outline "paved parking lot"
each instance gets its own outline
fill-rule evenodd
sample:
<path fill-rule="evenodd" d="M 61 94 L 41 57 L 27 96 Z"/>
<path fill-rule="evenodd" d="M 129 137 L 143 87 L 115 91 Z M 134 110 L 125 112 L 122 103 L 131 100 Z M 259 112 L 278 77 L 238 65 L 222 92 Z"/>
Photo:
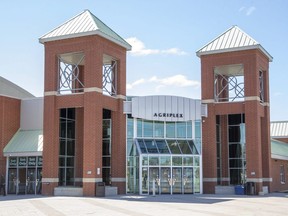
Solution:
<path fill-rule="evenodd" d="M 120 196 L 101 198 L 75 197 L 54 197 L 19 195 L 0 197 L 0 215 L 19 216 L 23 216 L 27 215 L 31 216 L 50 215 L 56 216 L 65 215 L 78 215 L 122 216 L 126 215 L 149 216 L 162 216 L 195 215 L 199 216 L 216 215 L 222 216 L 235 215 L 270 215 L 288 215 L 288 193 L 274 193 L 263 196 L 247 196 L 235 195 L 231 196 L 217 195 L 179 195 L 143 196 Z"/>

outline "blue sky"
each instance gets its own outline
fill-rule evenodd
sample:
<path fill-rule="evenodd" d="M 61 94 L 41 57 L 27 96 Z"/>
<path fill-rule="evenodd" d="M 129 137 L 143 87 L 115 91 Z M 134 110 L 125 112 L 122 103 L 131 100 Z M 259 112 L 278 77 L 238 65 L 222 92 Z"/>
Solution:
<path fill-rule="evenodd" d="M 233 25 L 237 25 L 244 31 L 262 45 L 273 57 L 273 61 L 270 65 L 270 98 L 271 120 L 288 120 L 288 92 L 286 87 L 288 82 L 288 56 L 287 52 L 288 48 L 288 1 L 284 0 L 191 0 L 104 0 L 49 0 L 35 1 L 29 0 L 1 0 L 0 27 L 1 27 L 0 54 L 1 64 L 0 75 L 22 87 L 37 96 L 43 96 L 44 46 L 38 42 L 38 38 L 84 10 L 88 9 L 116 32 L 133 45 L 133 50 L 127 54 L 127 95 L 175 95 L 193 98 L 201 98 L 201 91 L 200 60 L 195 53 L 200 48 L 225 31 Z"/>

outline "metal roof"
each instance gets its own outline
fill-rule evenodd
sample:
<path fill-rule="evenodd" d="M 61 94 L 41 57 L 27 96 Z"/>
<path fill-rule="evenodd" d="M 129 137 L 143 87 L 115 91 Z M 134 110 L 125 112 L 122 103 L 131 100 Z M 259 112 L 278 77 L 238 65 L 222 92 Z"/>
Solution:
<path fill-rule="evenodd" d="M 83 12 L 67 21 L 53 30 L 42 36 L 39 40 L 40 43 L 44 43 L 46 42 L 64 39 L 73 38 L 84 36 L 93 35 L 99 35 L 131 51 L 131 45 L 128 43 L 121 37 L 88 10 L 84 10 Z"/>
<path fill-rule="evenodd" d="M 288 160 L 288 144 L 277 140 L 271 139 L 271 156 L 273 159 Z"/>
<path fill-rule="evenodd" d="M 210 42 L 201 48 L 196 52 L 197 56 L 199 57 L 203 55 L 219 53 L 236 51 L 245 50 L 255 49 L 259 49 L 269 58 L 269 62 L 273 60 L 273 57 L 255 40 L 243 31 L 237 26 L 232 26 L 232 27 Z"/>
<path fill-rule="evenodd" d="M 272 137 L 283 138 L 288 137 L 288 121 L 274 121 L 270 123 L 270 136 Z"/>
<path fill-rule="evenodd" d="M 41 130 L 19 130 L 12 138 L 9 142 L 5 147 L 3 151 L 4 156 L 40 156 L 42 155 L 43 147 L 43 131 Z"/>
<path fill-rule="evenodd" d="M 0 95 L 16 98 L 21 99 L 34 98 L 36 97 L 24 89 L 15 84 L 8 80 L 0 76 Z"/>

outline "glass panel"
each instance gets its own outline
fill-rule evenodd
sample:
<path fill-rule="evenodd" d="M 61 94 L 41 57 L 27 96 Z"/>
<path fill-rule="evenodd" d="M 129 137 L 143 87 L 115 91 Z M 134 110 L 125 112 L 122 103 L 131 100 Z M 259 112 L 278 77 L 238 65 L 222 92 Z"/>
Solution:
<path fill-rule="evenodd" d="M 67 140 L 67 155 L 72 156 L 76 155 L 75 154 L 75 140 Z"/>
<path fill-rule="evenodd" d="M 35 194 L 36 180 L 36 172 L 35 168 L 31 169 L 28 169 L 27 176 L 27 180 L 26 184 L 27 186 L 26 193 L 29 194 Z"/>
<path fill-rule="evenodd" d="M 144 137 L 153 137 L 153 121 L 143 121 Z"/>
<path fill-rule="evenodd" d="M 26 168 L 19 168 L 18 171 L 18 190 L 17 194 L 25 194 L 26 192 L 27 176 L 26 172 Z"/>
<path fill-rule="evenodd" d="M 108 157 L 102 157 L 102 166 L 105 167 L 110 167 L 111 166 L 110 161 L 111 163 L 111 159 L 109 155 Z"/>
<path fill-rule="evenodd" d="M 142 130 L 143 132 L 142 127 L 142 120 L 141 119 L 137 119 L 137 137 L 143 137 L 143 135 Z"/>
<path fill-rule="evenodd" d="M 159 137 L 164 138 L 164 122 L 160 122 L 156 121 L 154 123 L 154 137 Z"/>
<path fill-rule="evenodd" d="M 200 193 L 200 168 L 194 168 L 194 193 Z"/>
<path fill-rule="evenodd" d="M 134 168 L 132 167 L 128 167 L 127 170 L 127 193 L 135 193 L 135 183 L 134 179 L 135 177 Z"/>
<path fill-rule="evenodd" d="M 193 166 L 193 157 L 189 157 L 185 156 L 187 157 L 183 157 L 183 166 Z"/>
<path fill-rule="evenodd" d="M 142 194 L 148 194 L 148 168 L 142 168 Z"/>
<path fill-rule="evenodd" d="M 192 154 L 191 150 L 187 142 L 188 141 L 182 140 L 178 140 L 178 143 L 181 150 L 183 154 Z"/>
<path fill-rule="evenodd" d="M 67 157 L 66 161 L 67 160 L 66 166 L 69 167 L 74 167 L 74 157 Z"/>
<path fill-rule="evenodd" d="M 189 194 L 193 193 L 193 168 L 183 168 L 183 182 L 184 190 L 184 194 Z"/>
<path fill-rule="evenodd" d="M 74 185 L 74 168 L 66 168 L 66 186 L 70 185 Z"/>
<path fill-rule="evenodd" d="M 168 145 L 172 154 L 181 154 L 181 152 L 178 145 L 176 140 L 167 140 Z"/>
<path fill-rule="evenodd" d="M 64 167 L 65 165 L 65 157 L 59 157 L 59 165 L 60 167 Z"/>
<path fill-rule="evenodd" d="M 240 133 L 240 126 L 229 126 L 229 142 L 240 142 L 240 136 L 241 138 Z"/>
<path fill-rule="evenodd" d="M 243 155 L 244 157 L 244 149 L 241 148 L 244 148 L 244 144 L 242 147 L 242 145 L 238 143 L 239 144 L 230 144 L 229 147 L 229 157 L 232 158 L 242 158 Z"/>
<path fill-rule="evenodd" d="M 142 159 L 142 165 L 144 166 L 148 166 L 148 156 L 143 156 Z"/>
<path fill-rule="evenodd" d="M 159 158 L 157 157 L 149 157 L 149 164 L 150 166 L 154 166 L 159 165 Z"/>
<path fill-rule="evenodd" d="M 102 168 L 102 177 L 104 183 L 105 181 L 105 185 L 111 185 L 111 168 Z"/>
<path fill-rule="evenodd" d="M 143 140 L 139 140 L 138 138 L 137 142 L 139 146 L 142 153 L 147 153 L 147 150 L 145 144 Z"/>
<path fill-rule="evenodd" d="M 133 138 L 133 133 L 134 129 L 133 125 L 134 123 L 133 118 L 127 118 L 127 138 Z"/>
<path fill-rule="evenodd" d="M 36 157 L 28 157 L 28 166 L 36 167 Z"/>
<path fill-rule="evenodd" d="M 59 149 L 60 147 L 59 154 L 62 155 L 66 155 L 66 143 L 64 139 L 60 139 L 60 144 Z"/>
<path fill-rule="evenodd" d="M 150 168 L 149 171 L 149 193 L 152 194 L 153 192 L 153 181 L 155 181 L 155 193 L 159 194 L 159 186 L 160 182 L 159 173 L 159 168 Z"/>
<path fill-rule="evenodd" d="M 127 139 L 127 156 L 132 156 L 136 154 L 135 150 L 136 150 L 134 145 L 133 144 L 133 140 L 131 139 Z"/>
<path fill-rule="evenodd" d="M 127 157 L 127 166 L 133 166 L 134 164 L 134 158 L 136 157 L 131 156 L 133 157 Z"/>
<path fill-rule="evenodd" d="M 18 166 L 22 166 L 23 167 L 27 165 L 27 158 L 25 157 L 19 157 L 18 160 Z"/>
<path fill-rule="evenodd" d="M 175 135 L 175 122 L 166 122 L 166 137 L 169 138 L 173 138 L 177 137 Z"/>
<path fill-rule="evenodd" d="M 111 125 L 110 127 L 111 122 L 110 119 L 106 120 L 108 119 L 104 120 L 103 119 L 103 123 L 102 138 L 106 139 L 104 138 L 110 138 L 111 136 Z"/>
<path fill-rule="evenodd" d="M 42 192 L 42 168 L 38 169 L 37 168 L 37 172 L 36 187 L 36 192 L 37 194 L 41 194 Z"/>
<path fill-rule="evenodd" d="M 177 132 L 177 138 L 186 138 L 186 122 L 176 122 Z"/>
<path fill-rule="evenodd" d="M 60 168 L 59 171 L 59 176 L 58 174 L 59 178 L 59 182 L 58 185 L 60 186 L 64 186 L 65 184 L 65 168 Z"/>
<path fill-rule="evenodd" d="M 178 157 L 174 156 L 172 158 L 172 165 L 175 166 L 182 166 L 182 157 Z"/>
<path fill-rule="evenodd" d="M 197 120 L 196 122 L 195 120 L 195 138 L 201 138 L 201 122 Z"/>
<path fill-rule="evenodd" d="M 74 139 L 75 137 L 75 121 L 73 120 L 67 120 L 67 136 L 66 138 Z"/>
<path fill-rule="evenodd" d="M 39 166 L 42 167 L 43 161 L 43 160 L 42 156 L 39 156 L 38 159 L 37 164 L 39 168 Z"/>
<path fill-rule="evenodd" d="M 193 139 L 192 138 L 192 121 L 188 121 L 187 124 L 187 138 Z"/>
<path fill-rule="evenodd" d="M 243 160 L 241 159 L 230 159 L 229 162 L 229 167 L 232 168 L 242 168 L 243 166 Z"/>
<path fill-rule="evenodd" d="M 17 180 L 17 170 L 15 169 L 9 169 L 8 174 L 8 194 L 16 194 Z"/>
<path fill-rule="evenodd" d="M 147 148 L 147 151 L 150 153 L 157 153 L 155 154 L 159 153 L 155 142 L 154 140 L 144 140 Z"/>
<path fill-rule="evenodd" d="M 103 140 L 103 144 L 102 153 L 104 155 L 111 155 L 111 149 L 110 140 Z"/>
<path fill-rule="evenodd" d="M 165 141 L 166 140 L 156 140 L 157 148 L 158 146 L 159 153 L 164 154 L 170 154 L 168 147 Z"/>
<path fill-rule="evenodd" d="M 190 147 L 192 150 L 192 154 L 199 154 L 195 146 L 193 141 L 192 140 L 188 140 L 188 143 Z"/>
<path fill-rule="evenodd" d="M 171 178 L 170 167 L 168 168 L 161 168 L 160 186 L 161 188 L 161 194 L 170 194 L 171 192 Z"/>
<path fill-rule="evenodd" d="M 171 157 L 169 156 L 160 156 L 160 165 L 163 166 L 171 166 Z"/>
<path fill-rule="evenodd" d="M 197 156 L 195 156 L 194 159 L 194 166 L 200 166 L 200 158 Z"/>
<path fill-rule="evenodd" d="M 170 180 L 170 184 L 172 184 L 173 190 L 173 194 L 181 194 L 182 192 L 182 168 L 173 168 L 172 170 L 173 176 L 172 174 L 172 179 Z"/>

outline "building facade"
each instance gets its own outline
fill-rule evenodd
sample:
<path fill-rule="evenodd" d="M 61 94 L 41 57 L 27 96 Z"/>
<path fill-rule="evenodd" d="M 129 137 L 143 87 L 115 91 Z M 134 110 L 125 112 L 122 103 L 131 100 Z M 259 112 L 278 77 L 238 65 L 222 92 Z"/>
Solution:
<path fill-rule="evenodd" d="M 132 47 L 122 38 L 89 11 L 86 10 L 44 35 L 38 40 L 44 45 L 45 53 L 44 86 L 44 98 L 37 98 L 7 80 L 0 80 L 0 130 L 3 134 L 0 138 L 0 171 L 6 175 L 6 191 L 10 194 L 29 194 L 95 196 L 104 187 L 106 195 L 132 193 L 146 195 L 153 194 L 234 193 L 234 186 L 249 186 L 254 194 L 263 194 L 269 192 L 287 190 L 288 138 L 288 128 L 280 133 L 286 124 L 270 123 L 269 74 L 269 62 L 273 61 L 269 53 L 256 41 L 235 25 L 196 52 L 201 61 L 201 76 L 202 98 L 198 100 L 174 96 L 160 96 L 126 97 L 126 53 Z M 270 139 L 270 124 L 272 135 Z"/>

